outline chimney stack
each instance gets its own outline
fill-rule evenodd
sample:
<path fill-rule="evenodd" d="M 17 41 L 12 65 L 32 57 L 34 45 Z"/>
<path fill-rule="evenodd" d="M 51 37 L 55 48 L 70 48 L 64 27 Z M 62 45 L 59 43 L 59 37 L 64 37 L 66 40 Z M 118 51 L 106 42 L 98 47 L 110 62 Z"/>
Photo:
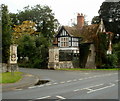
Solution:
<path fill-rule="evenodd" d="M 84 17 L 82 13 L 80 15 L 78 12 L 77 19 L 77 27 L 81 28 L 82 27 L 84 26 Z"/>

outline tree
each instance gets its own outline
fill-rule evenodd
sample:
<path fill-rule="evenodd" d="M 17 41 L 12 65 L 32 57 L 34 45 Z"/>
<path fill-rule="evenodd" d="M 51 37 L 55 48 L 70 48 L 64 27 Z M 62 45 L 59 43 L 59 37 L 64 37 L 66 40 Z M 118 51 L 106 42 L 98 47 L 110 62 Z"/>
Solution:
<path fill-rule="evenodd" d="M 31 7 L 28 6 L 24 8 L 24 11 L 20 11 L 17 13 L 16 14 L 12 13 L 10 15 L 13 23 L 14 35 L 16 39 L 17 37 L 18 43 L 18 52 L 19 62 L 25 62 L 25 58 L 27 58 L 26 63 L 29 67 L 38 68 L 47 68 L 48 58 L 48 48 L 52 43 L 52 39 L 56 31 L 57 25 L 58 25 L 58 21 L 55 19 L 54 14 L 51 9 L 47 6 L 35 5 L 37 6 Z M 38 33 L 38 35 L 35 34 Z M 31 26 L 32 23 L 32 28 Z"/>
<path fill-rule="evenodd" d="M 94 42 L 96 54 L 95 60 L 96 58 L 96 64 L 97 68 L 101 68 L 103 65 L 107 63 L 107 61 L 106 52 L 108 48 L 107 45 L 107 41 L 108 41 L 106 37 L 108 36 L 104 33 L 99 32 L 94 38 Z"/>
<path fill-rule="evenodd" d="M 25 57 L 31 58 L 31 55 L 34 53 L 35 49 L 35 45 L 34 38 L 27 34 L 25 35 L 24 35 L 19 39 L 18 46 L 18 54 L 19 60 L 21 56 L 22 57 L 24 61 Z"/>
<path fill-rule="evenodd" d="M 11 26 L 11 21 L 8 10 L 6 5 L 2 4 L 1 6 L 2 12 L 2 62 L 4 63 L 8 63 L 10 52 L 11 37 L 11 29 L 12 31 Z"/>
<path fill-rule="evenodd" d="M 108 31 L 115 33 L 114 40 L 112 41 L 118 42 L 120 39 L 120 31 L 119 33 L 120 29 L 120 1 L 118 2 L 103 2 L 100 8 L 99 13 L 100 18 L 102 18 L 104 22 L 106 29 L 106 31 L 110 32 Z"/>
<path fill-rule="evenodd" d="M 13 27 L 14 32 L 13 33 L 12 32 L 13 36 L 14 43 L 18 43 L 16 42 L 18 38 L 22 37 L 23 35 L 28 34 L 33 35 L 31 34 L 36 34 L 35 29 L 35 23 L 31 21 L 23 21 L 21 25 L 14 25 L 14 29 Z"/>
<path fill-rule="evenodd" d="M 31 21 L 36 23 L 36 28 L 38 32 L 39 32 L 50 41 L 51 41 L 52 38 L 55 33 L 55 30 L 57 27 L 58 22 L 57 21 L 54 16 L 54 13 L 52 13 L 52 10 L 47 6 L 36 5 L 36 6 L 30 8 L 29 6 L 25 7 L 24 6 L 24 11 L 20 11 L 15 15 L 16 14 L 11 14 L 12 20 L 14 23 L 15 25 L 15 22 L 17 26 L 18 22 L 20 24 L 22 24 L 23 21 Z M 17 18 L 17 22 L 16 20 Z M 17 17 L 14 17 L 15 16 Z"/>
<path fill-rule="evenodd" d="M 113 45 L 113 51 L 115 55 L 116 53 L 116 55 L 118 59 L 117 64 L 118 62 L 118 66 L 120 66 L 120 42 Z"/>
<path fill-rule="evenodd" d="M 27 34 L 23 36 L 22 36 L 19 41 L 18 50 L 19 61 L 21 60 L 20 57 L 22 57 L 22 62 L 25 66 L 27 63 L 27 66 L 34 68 L 47 68 L 48 58 L 48 50 L 49 44 L 47 40 L 47 39 L 42 36 L 34 37 L 36 36 L 31 36 Z M 28 58 L 26 61 L 26 57 Z"/>
<path fill-rule="evenodd" d="M 93 20 L 92 18 L 92 23 L 90 24 L 99 24 L 100 22 L 101 21 L 99 16 L 94 16 Z"/>

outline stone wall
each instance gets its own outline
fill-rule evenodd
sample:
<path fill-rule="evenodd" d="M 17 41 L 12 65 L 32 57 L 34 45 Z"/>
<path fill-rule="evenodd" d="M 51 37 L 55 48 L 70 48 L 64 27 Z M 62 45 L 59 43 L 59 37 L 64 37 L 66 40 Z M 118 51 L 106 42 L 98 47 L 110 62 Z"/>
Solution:
<path fill-rule="evenodd" d="M 3 72 L 8 72 L 15 71 L 19 71 L 18 65 L 17 64 L 13 65 L 8 65 L 5 63 L 0 63 L 0 73 Z"/>
<path fill-rule="evenodd" d="M 58 68 L 59 70 L 59 62 L 49 62 L 48 64 L 48 68 L 51 69 L 57 69 Z"/>
<path fill-rule="evenodd" d="M 63 62 L 59 62 L 59 68 L 74 68 L 72 62 L 73 61 L 61 61 Z"/>
<path fill-rule="evenodd" d="M 53 69 L 66 68 L 74 68 L 72 61 L 59 61 L 59 48 L 57 47 L 50 47 L 49 50 L 49 58 L 48 67 L 49 69 Z M 61 55 L 62 55 L 62 54 L 61 53 Z"/>

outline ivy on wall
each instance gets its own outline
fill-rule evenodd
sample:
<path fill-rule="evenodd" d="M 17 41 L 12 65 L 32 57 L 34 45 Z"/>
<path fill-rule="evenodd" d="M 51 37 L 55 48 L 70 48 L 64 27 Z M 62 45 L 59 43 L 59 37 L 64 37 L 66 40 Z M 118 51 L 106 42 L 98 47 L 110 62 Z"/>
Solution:
<path fill-rule="evenodd" d="M 106 64 L 107 62 L 107 56 L 106 52 L 108 48 L 108 41 L 107 43 L 108 39 L 107 41 L 107 35 L 105 33 L 101 33 L 99 32 L 96 36 L 94 40 L 94 42 L 96 54 L 95 60 L 97 68 L 99 68 Z"/>

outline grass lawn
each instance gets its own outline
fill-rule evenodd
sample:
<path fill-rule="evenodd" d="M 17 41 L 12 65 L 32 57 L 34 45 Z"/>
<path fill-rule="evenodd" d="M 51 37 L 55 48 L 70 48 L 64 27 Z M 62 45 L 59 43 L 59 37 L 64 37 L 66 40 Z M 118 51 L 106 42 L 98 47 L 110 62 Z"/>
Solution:
<path fill-rule="evenodd" d="M 61 68 L 56 70 L 120 70 L 120 69 L 116 68 L 110 69 L 88 69 L 76 68 Z"/>
<path fill-rule="evenodd" d="M 5 73 L 0 73 L 0 83 L 14 83 L 18 81 L 22 78 L 22 72 L 14 72 L 14 75 L 11 74 L 11 72 L 7 72 Z"/>

